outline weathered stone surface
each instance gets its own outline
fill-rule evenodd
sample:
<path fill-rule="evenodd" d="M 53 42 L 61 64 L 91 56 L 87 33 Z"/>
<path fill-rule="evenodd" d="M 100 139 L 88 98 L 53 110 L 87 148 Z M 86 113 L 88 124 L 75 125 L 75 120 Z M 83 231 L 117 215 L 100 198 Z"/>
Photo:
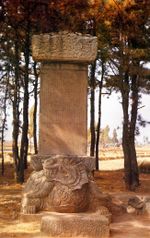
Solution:
<path fill-rule="evenodd" d="M 97 52 L 97 38 L 89 35 L 83 35 L 79 33 L 72 33 L 63 31 L 63 32 L 47 34 L 35 35 L 33 36 L 32 41 L 33 57 L 35 60 L 42 61 L 55 61 L 67 62 L 65 61 L 74 62 L 84 62 L 88 63 L 94 60 L 95 60 Z"/>
<path fill-rule="evenodd" d="M 51 237 L 71 237 L 75 238 L 77 237 L 98 238 L 104 238 L 109 237 L 109 222 L 107 218 L 97 212 L 98 213 L 84 213 L 68 214 L 62 213 L 64 214 L 56 213 L 52 213 L 48 216 L 44 216 L 42 219 L 41 226 L 41 231 L 47 234 Z"/>
<path fill-rule="evenodd" d="M 25 186 L 22 204 L 22 212 L 26 214 L 32 214 L 37 212 L 41 210 L 45 210 L 63 212 L 78 212 L 87 210 L 89 205 L 89 187 L 90 177 L 89 175 L 91 171 L 90 167 L 83 163 L 84 160 L 79 157 L 55 156 L 45 160 L 38 168 L 38 171 L 32 173 Z M 40 166 L 44 169 L 39 170 Z"/>
<path fill-rule="evenodd" d="M 85 35 L 63 31 L 64 32 L 37 35 L 33 36 L 32 45 L 32 54 L 35 60 L 42 61 L 41 72 L 40 108 L 39 139 L 39 155 L 55 155 L 59 154 L 68 155 L 87 155 L 87 81 L 88 77 L 87 68 L 87 64 L 95 60 L 97 52 L 97 38 L 89 35 Z"/>
<path fill-rule="evenodd" d="M 83 163 L 88 174 L 89 177 L 89 173 L 93 172 L 95 169 L 95 157 L 87 156 L 65 156 L 63 157 L 72 158 L 70 159 L 77 161 L 75 162 L 80 161 L 82 162 L 80 163 Z M 45 160 L 49 159 L 54 157 L 55 156 L 45 155 L 40 155 L 36 154 L 36 155 L 31 156 L 31 160 L 30 163 L 32 167 L 35 171 L 39 171 L 43 169 L 43 164 Z M 62 157 L 62 155 L 57 155 L 57 157 Z"/>
<path fill-rule="evenodd" d="M 102 194 L 93 180 L 92 173 L 94 164 L 90 162 L 90 157 L 76 157 L 62 156 L 51 156 L 50 158 L 43 160 L 38 168 L 38 170 L 36 166 L 37 171 L 32 173 L 26 184 L 23 192 L 22 207 L 22 214 L 34 214 L 40 211 L 47 211 L 68 212 L 66 213 L 89 211 L 96 211 L 101 206 L 105 206 L 106 204 L 104 201 L 106 197 Z M 35 157 L 32 162 L 34 166 L 35 165 Z"/>
<path fill-rule="evenodd" d="M 70 64 L 53 64 L 43 63 L 41 70 L 41 79 L 40 102 L 40 117 L 39 124 L 40 122 L 39 141 L 39 154 L 44 155 L 54 155 L 58 154 L 71 155 L 87 155 L 87 67 L 82 65 Z"/>
<path fill-rule="evenodd" d="M 132 196 L 134 197 L 130 197 L 128 200 L 127 212 L 130 213 L 132 213 L 140 215 L 143 214 L 141 215 L 146 214 L 150 214 L 150 197 L 145 196 L 139 197 L 141 196 Z"/>
<path fill-rule="evenodd" d="M 102 206 L 103 207 L 107 208 L 106 207 L 110 209 L 110 204 L 111 206 L 112 202 L 110 195 L 102 193 L 99 188 L 95 182 L 96 181 L 91 181 L 89 185 L 90 195 L 89 194 L 90 198 L 89 210 L 91 211 L 95 211 L 93 212 L 97 211 L 97 209 L 101 210 Z"/>
<path fill-rule="evenodd" d="M 25 214 L 21 213 L 20 216 L 20 221 L 25 222 L 36 222 L 34 221 L 38 222 L 41 222 L 42 217 L 44 216 L 48 216 L 52 213 L 48 211 L 42 211 L 40 212 L 39 212 L 35 214 Z"/>

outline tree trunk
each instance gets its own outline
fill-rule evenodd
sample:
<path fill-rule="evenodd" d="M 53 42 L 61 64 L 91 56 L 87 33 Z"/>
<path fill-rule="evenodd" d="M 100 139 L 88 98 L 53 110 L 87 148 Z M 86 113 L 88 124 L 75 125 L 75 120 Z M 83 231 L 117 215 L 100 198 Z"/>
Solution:
<path fill-rule="evenodd" d="M 28 145 L 28 124 L 29 124 L 28 120 L 28 116 L 29 98 L 28 86 L 29 82 L 29 67 L 30 49 L 30 27 L 28 24 L 27 29 L 27 31 L 26 36 L 24 50 L 25 66 L 24 85 L 24 91 L 23 110 L 23 118 L 22 135 L 21 139 L 20 158 L 20 165 L 19 172 L 20 182 L 23 183 L 24 181 L 24 169 L 28 168 L 27 167 L 27 163 Z M 29 25 L 29 22 L 28 23 Z"/>
<path fill-rule="evenodd" d="M 122 96 L 123 115 L 123 133 L 122 144 L 124 156 L 124 164 L 125 180 L 126 188 L 129 189 L 130 189 L 131 181 L 131 165 L 130 156 L 129 139 L 129 125 L 128 110 L 129 100 L 128 95 L 129 97 L 128 93 L 124 93 Z"/>
<path fill-rule="evenodd" d="M 101 106 L 102 90 L 103 85 L 104 73 L 104 65 L 102 61 L 102 68 L 101 77 L 101 81 L 99 83 L 99 93 L 98 108 L 98 120 L 97 129 L 96 144 L 96 170 L 99 170 L 99 141 L 100 137 L 101 121 Z"/>
<path fill-rule="evenodd" d="M 139 95 L 138 94 L 138 76 L 136 75 L 135 74 L 132 78 L 131 87 L 132 93 L 131 98 L 132 102 L 131 113 L 130 130 L 130 136 L 129 134 L 130 141 L 130 145 L 131 163 L 131 172 L 132 180 L 131 189 L 134 190 L 135 190 L 135 188 L 139 186 L 139 173 L 137 159 L 136 155 L 135 142 L 135 136 L 136 122 L 137 118 L 138 102 Z"/>
<path fill-rule="evenodd" d="M 36 67 L 37 63 L 35 61 L 33 66 L 34 70 L 34 74 L 35 78 L 34 85 L 34 105 L 33 120 L 33 133 L 34 149 L 34 153 L 36 154 L 38 153 L 37 138 L 37 113 L 38 97 L 38 75 Z"/>
<path fill-rule="evenodd" d="M 4 116 L 2 124 L 1 137 L 1 150 L 2 158 L 1 171 L 2 177 L 4 174 L 4 169 L 5 171 L 4 164 L 4 135 L 6 127 L 6 120 L 7 116 L 6 111 L 7 105 L 7 101 L 8 87 L 9 81 L 7 81 L 5 92 L 4 100 L 3 111 Z"/>
<path fill-rule="evenodd" d="M 4 165 L 4 133 L 5 127 L 4 120 L 2 124 L 1 135 L 1 159 L 2 157 L 1 166 L 1 173 L 3 177 L 4 175 L 5 168 Z"/>
<path fill-rule="evenodd" d="M 2 157 L 1 164 L 1 173 L 3 177 L 4 174 L 4 169 L 5 171 L 4 164 L 4 128 L 2 124 L 1 135 L 1 159 Z"/>
<path fill-rule="evenodd" d="M 18 42 L 18 38 L 17 31 L 16 29 L 16 33 L 15 50 L 15 80 L 14 84 L 13 101 L 13 124 L 12 141 L 12 148 L 13 156 L 15 171 L 15 178 L 18 182 L 18 174 L 19 156 L 18 142 L 19 130 L 19 53 L 18 48 L 19 50 Z"/>
<path fill-rule="evenodd" d="M 20 163 L 22 167 L 22 168 L 20 168 L 22 171 L 23 167 L 26 168 L 27 168 L 27 161 L 28 145 L 28 100 L 29 102 L 28 96 L 29 98 L 28 91 L 28 79 L 25 75 L 24 95 L 23 108 L 23 118 L 22 135 L 21 141 L 20 156 Z"/>
<path fill-rule="evenodd" d="M 128 128 L 128 124 L 125 119 L 123 123 L 123 133 L 122 144 L 124 156 L 124 168 L 125 178 L 124 176 L 126 187 L 129 191 L 130 190 L 131 182 L 132 184 L 131 175 L 131 167 L 130 152 L 129 146 L 130 142 L 129 141 Z"/>
<path fill-rule="evenodd" d="M 123 87 L 121 92 L 122 94 L 122 99 L 123 117 L 123 133 L 122 144 L 124 156 L 124 164 L 125 180 L 126 188 L 129 190 L 132 182 L 131 177 L 131 160 L 129 144 L 130 144 L 129 137 L 129 112 L 128 114 L 129 106 L 129 82 L 128 73 L 126 73 L 123 84 Z"/>
<path fill-rule="evenodd" d="M 137 117 L 138 99 L 138 91 L 137 80 L 137 76 L 133 76 L 131 80 L 131 89 L 132 93 L 131 98 L 132 102 L 131 109 L 131 118 L 129 121 L 129 90 L 126 88 L 129 88 L 129 84 L 127 79 L 125 79 L 125 86 L 123 91 L 122 89 L 122 97 L 123 117 L 123 139 L 122 143 L 124 155 L 124 162 L 125 176 L 125 180 L 126 188 L 129 190 L 135 190 L 135 188 L 139 186 L 139 176 L 137 160 L 136 156 L 135 143 L 135 130 Z"/>
<path fill-rule="evenodd" d="M 95 78 L 96 62 L 95 60 L 94 62 L 91 66 L 90 77 L 90 92 L 91 90 L 90 105 L 91 108 L 90 113 L 90 129 L 91 137 L 90 152 L 90 156 L 94 156 L 95 154 L 95 138 L 96 140 L 95 133 L 95 83 L 96 85 Z"/>

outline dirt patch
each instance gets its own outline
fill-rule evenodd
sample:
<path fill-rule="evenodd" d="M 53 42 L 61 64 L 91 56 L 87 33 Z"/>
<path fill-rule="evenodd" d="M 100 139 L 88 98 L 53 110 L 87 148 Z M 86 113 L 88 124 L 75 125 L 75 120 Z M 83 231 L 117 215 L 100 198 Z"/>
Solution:
<path fill-rule="evenodd" d="M 20 220 L 20 205 L 21 201 L 22 185 L 16 184 L 13 178 L 13 166 L 8 163 L 5 169 L 5 177 L 0 176 L 0 238 L 10 238 L 14 237 L 19 238 L 38 238 L 42 237 L 46 238 L 46 236 L 41 236 L 39 232 L 40 230 L 40 226 L 39 222 L 35 222 L 25 223 Z M 103 192 L 109 193 L 112 197 L 116 203 L 126 202 L 129 196 L 133 195 L 144 196 L 150 196 L 150 174 L 141 174 L 140 177 L 141 185 L 136 192 L 132 192 L 126 191 L 124 184 L 123 178 L 124 176 L 123 171 L 110 171 L 108 172 L 104 171 L 99 172 L 95 172 L 95 178 L 96 182 Z M 124 237 L 133 238 L 150 238 L 150 217 L 143 215 L 120 214 L 117 209 L 113 217 L 113 221 L 111 225 L 111 237 L 116 238 L 126 238 Z M 26 179 L 31 172 L 30 168 L 26 173 Z"/>
<path fill-rule="evenodd" d="M 123 216 L 117 216 L 115 220 L 111 225 L 111 237 L 116 238 L 124 238 L 128 237 L 129 238 L 146 238 L 150 237 L 150 228 L 149 223 L 150 225 L 150 219 L 146 216 L 142 215 L 142 216 L 131 215 L 127 214 Z"/>

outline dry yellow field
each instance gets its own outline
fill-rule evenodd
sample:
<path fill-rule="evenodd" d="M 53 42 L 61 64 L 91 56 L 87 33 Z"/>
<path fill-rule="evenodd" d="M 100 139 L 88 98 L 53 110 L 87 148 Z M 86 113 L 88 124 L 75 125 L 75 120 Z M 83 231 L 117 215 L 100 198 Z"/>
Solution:
<path fill-rule="evenodd" d="M 100 158 L 101 160 L 114 159 L 123 159 L 123 152 L 121 147 L 111 147 L 109 148 L 101 148 L 100 151 Z M 138 157 L 142 157 L 142 158 L 146 157 L 150 157 L 150 147 L 146 147 L 142 146 L 144 147 L 138 147 L 136 148 L 137 156 Z"/>

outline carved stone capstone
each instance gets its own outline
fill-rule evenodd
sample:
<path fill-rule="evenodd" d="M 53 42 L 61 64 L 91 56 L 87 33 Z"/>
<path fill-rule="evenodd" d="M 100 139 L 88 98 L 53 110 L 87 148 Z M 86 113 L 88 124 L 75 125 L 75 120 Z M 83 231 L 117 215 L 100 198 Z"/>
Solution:
<path fill-rule="evenodd" d="M 22 214 L 32 214 L 36 213 L 40 211 L 51 211 L 67 213 L 78 212 L 83 212 L 87 211 L 92 207 L 96 208 L 93 203 L 97 197 L 99 200 L 100 192 L 98 196 L 96 195 L 98 194 L 96 186 L 92 178 L 93 163 L 89 160 L 94 161 L 92 157 L 82 157 L 58 156 L 52 156 L 42 161 L 41 157 L 34 157 L 32 161 L 32 165 L 37 170 L 33 172 L 29 178 L 26 184 L 23 192 L 22 207 Z"/>
<path fill-rule="evenodd" d="M 32 39 L 32 50 L 33 54 L 32 55 L 34 59 L 38 61 L 67 62 L 80 62 L 89 63 L 95 60 L 97 52 L 97 38 L 89 35 L 83 35 L 79 33 L 73 33 L 65 31 L 62 31 L 62 32 L 46 34 L 34 35 Z"/>

